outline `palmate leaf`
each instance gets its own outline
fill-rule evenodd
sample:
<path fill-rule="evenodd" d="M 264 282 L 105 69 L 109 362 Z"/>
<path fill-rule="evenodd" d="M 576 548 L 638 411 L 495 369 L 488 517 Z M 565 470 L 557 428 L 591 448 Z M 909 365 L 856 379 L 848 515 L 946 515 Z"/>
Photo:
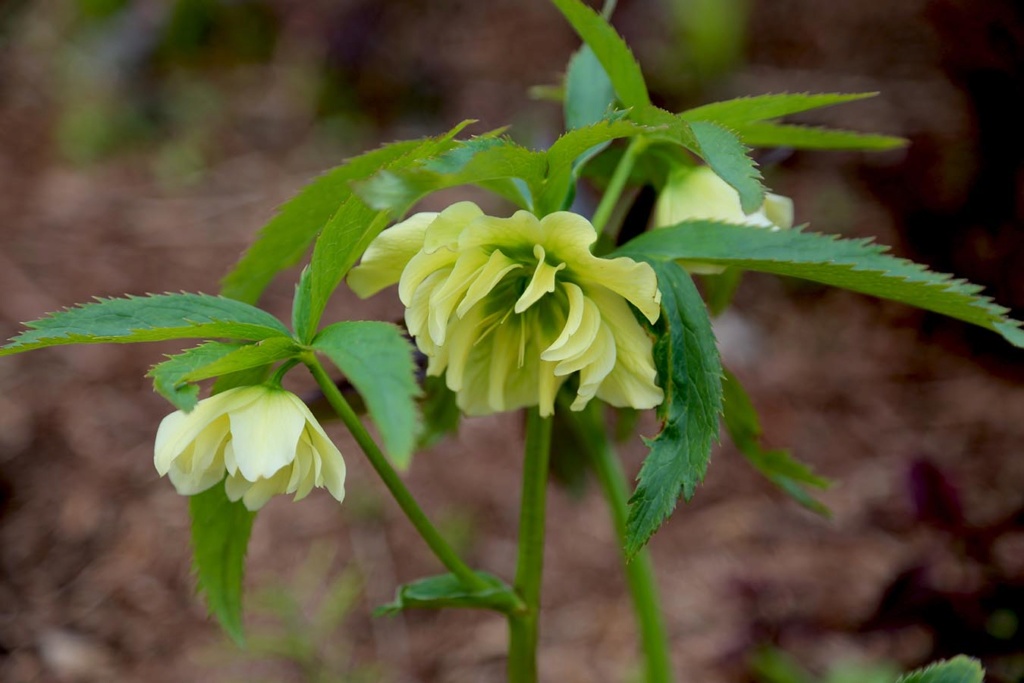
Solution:
<path fill-rule="evenodd" d="M 627 107 L 645 106 L 651 103 L 645 82 L 640 67 L 626 43 L 604 17 L 578 0 L 551 0 L 566 18 L 583 41 L 590 47 L 605 71 L 621 103 Z"/>
<path fill-rule="evenodd" d="M 754 467 L 802 506 L 824 516 L 829 516 L 829 509 L 808 493 L 806 486 L 825 489 L 831 485 L 830 481 L 814 474 L 808 466 L 796 460 L 786 450 L 765 450 L 760 443 L 762 429 L 755 409 L 746 391 L 731 372 L 726 371 L 723 385 L 724 407 L 724 423 L 732 441 L 749 462 Z"/>
<path fill-rule="evenodd" d="M 946 274 L 931 272 L 921 265 L 885 254 L 888 248 L 864 239 L 851 240 L 797 230 L 771 231 L 760 228 L 703 221 L 694 221 L 645 233 L 626 245 L 617 253 L 647 260 L 664 261 L 682 259 L 800 278 L 904 303 L 965 321 L 992 330 L 1017 347 L 1024 347 L 1024 335 L 1018 322 L 1005 316 L 1006 309 L 979 295 L 980 287 Z"/>
<path fill-rule="evenodd" d="M 313 347 L 328 357 L 345 375 L 365 401 L 369 413 L 381 434 L 388 455 L 398 467 L 407 468 L 421 427 L 415 401 L 421 392 L 415 378 L 415 367 L 410 343 L 397 327 L 388 323 L 369 321 L 336 323 L 323 329 L 313 341 Z"/>
<path fill-rule="evenodd" d="M 204 595 L 209 609 L 216 617 L 226 632 L 240 645 L 244 644 L 242 620 L 242 580 L 244 572 L 244 561 L 255 514 L 246 509 L 241 501 L 231 502 L 227 497 L 223 484 L 219 484 L 190 498 L 189 509 L 192 522 L 191 526 L 194 566 L 199 588 Z"/>
<path fill-rule="evenodd" d="M 984 670 L 977 660 L 961 655 L 948 660 L 940 661 L 902 676 L 897 683 L 983 683 L 984 677 Z"/>
<path fill-rule="evenodd" d="M 641 468 L 636 489 L 631 497 L 626 536 L 626 552 L 629 557 L 639 551 L 674 509 L 680 496 L 689 499 L 705 475 L 713 440 L 718 436 L 718 421 L 722 406 L 722 366 L 705 305 L 689 275 L 676 264 L 651 259 L 662 295 L 662 331 L 654 346 L 654 360 L 666 398 L 658 409 L 658 416 L 663 422 L 662 430 L 655 438 L 645 441 L 651 449 Z"/>
<path fill-rule="evenodd" d="M 288 329 L 273 315 L 245 303 L 221 297 L 202 294 L 181 293 L 105 299 L 50 314 L 46 317 L 26 324 L 29 329 L 12 338 L 11 342 L 0 349 L 0 356 L 57 345 L 104 343 L 127 343 L 192 338 L 216 338 L 260 340 L 278 336 L 290 336 Z"/>
<path fill-rule="evenodd" d="M 393 167 L 437 155 L 451 146 L 453 137 L 471 122 L 467 121 L 461 123 L 444 135 L 418 140 L 396 142 L 351 159 L 344 164 L 328 171 L 305 187 L 300 193 L 280 207 L 278 214 L 261 230 L 255 242 L 222 281 L 222 295 L 254 304 L 276 274 L 298 262 L 321 230 L 336 212 L 351 195 L 350 183 L 367 178 L 383 168 Z"/>

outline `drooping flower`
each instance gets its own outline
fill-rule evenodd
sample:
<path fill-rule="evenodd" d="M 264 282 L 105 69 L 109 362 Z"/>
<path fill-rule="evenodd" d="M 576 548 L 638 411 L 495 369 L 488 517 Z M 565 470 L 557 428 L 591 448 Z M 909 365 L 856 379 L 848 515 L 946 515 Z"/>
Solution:
<path fill-rule="evenodd" d="M 658 198 L 654 213 L 654 227 L 664 227 L 691 220 L 708 220 L 766 228 L 771 230 L 788 229 L 793 225 L 793 203 L 790 198 L 766 192 L 764 204 L 751 214 L 744 214 L 737 191 L 706 166 L 692 167 L 677 167 L 670 173 L 665 186 Z M 682 264 L 692 272 L 706 274 L 722 273 L 724 267 L 687 261 Z"/>
<path fill-rule="evenodd" d="M 474 204 L 462 201 L 439 213 L 419 213 L 384 231 L 367 249 L 360 265 L 352 270 L 347 282 L 363 298 L 397 282 L 409 332 L 428 359 L 428 375 L 444 375 L 447 386 L 456 393 L 459 407 L 467 414 L 478 415 L 538 405 L 541 415 L 552 415 L 557 391 L 570 377 L 578 376 L 578 387 L 571 408 L 579 411 L 595 396 L 617 407 L 651 408 L 663 400 L 652 358 L 652 341 L 632 313 L 630 303 L 652 323 L 660 317 L 660 297 L 654 270 L 629 258 L 602 259 L 590 253 L 598 233 L 583 216 L 559 211 L 541 219 L 523 210 L 508 218 L 488 217 Z"/>
<path fill-rule="evenodd" d="M 346 469 L 341 455 L 300 397 L 278 387 L 260 385 L 233 388 L 200 401 L 191 412 L 176 411 L 165 417 L 157 432 L 154 463 L 160 475 L 168 475 L 179 494 L 194 495 L 213 487 L 224 479 L 227 496 L 233 501 L 241 500 L 249 510 L 258 510 L 276 493 L 295 493 L 295 501 L 303 498 L 315 487 L 326 487 L 338 501 L 343 500 Z"/>

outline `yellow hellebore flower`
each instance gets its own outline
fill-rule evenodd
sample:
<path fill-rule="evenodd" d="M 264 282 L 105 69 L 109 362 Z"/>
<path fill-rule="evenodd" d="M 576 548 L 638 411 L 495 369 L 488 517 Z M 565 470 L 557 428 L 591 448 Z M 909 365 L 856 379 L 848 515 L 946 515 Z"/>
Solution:
<path fill-rule="evenodd" d="M 160 475 L 168 475 L 179 494 L 194 495 L 215 486 L 227 475 L 225 486 L 228 498 L 233 501 L 241 500 L 249 510 L 259 510 L 275 493 L 295 493 L 295 501 L 303 498 L 315 487 L 326 487 L 339 502 L 343 500 L 346 469 L 341 455 L 302 400 L 284 389 L 260 385 L 229 389 L 199 402 L 191 412 L 176 411 L 163 419 L 157 432 L 154 463 Z"/>
<path fill-rule="evenodd" d="M 707 220 L 767 228 L 771 230 L 788 229 L 793 225 L 793 203 L 790 198 L 767 192 L 762 206 L 749 215 L 743 212 L 738 192 L 707 166 L 692 167 L 678 167 L 671 172 L 655 206 L 654 217 L 654 227 L 664 227 L 691 220 Z M 683 265 L 692 272 L 700 274 L 717 274 L 725 271 L 722 266 L 684 261 Z"/>
<path fill-rule="evenodd" d="M 561 211 L 540 219 L 523 210 L 506 219 L 487 216 L 473 203 L 461 202 L 440 213 L 419 213 L 384 231 L 368 247 L 359 266 L 352 270 L 347 282 L 363 298 L 397 282 L 408 329 L 429 361 L 427 371 L 431 376 L 445 373 L 446 385 L 456 393 L 459 407 L 468 415 L 480 415 L 537 405 L 544 417 L 552 414 L 558 388 L 573 374 L 579 372 L 579 387 L 571 409 L 580 410 L 595 396 L 615 406 L 646 409 L 663 401 L 652 359 L 652 341 L 633 315 L 630 302 L 652 323 L 659 318 L 661 298 L 653 268 L 628 258 L 602 259 L 590 253 L 598 234 L 585 217 Z"/>

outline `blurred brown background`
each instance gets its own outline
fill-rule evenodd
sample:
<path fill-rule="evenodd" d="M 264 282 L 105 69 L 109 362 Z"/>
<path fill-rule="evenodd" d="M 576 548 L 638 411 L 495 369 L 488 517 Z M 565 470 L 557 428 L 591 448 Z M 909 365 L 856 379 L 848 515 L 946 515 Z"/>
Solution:
<path fill-rule="evenodd" d="M 558 106 L 528 99 L 530 86 L 556 83 L 577 40 L 545 2 L 178 0 L 5 0 L 0 9 L 0 334 L 15 334 L 19 322 L 91 297 L 182 290 L 210 292 L 279 203 L 317 172 L 382 141 L 435 133 L 465 118 L 479 119 L 475 133 L 511 123 L 515 138 L 534 147 L 548 144 L 560 130 Z M 830 522 L 800 510 L 749 469 L 728 443 L 717 449 L 707 482 L 651 542 L 681 680 L 720 682 L 886 681 L 888 672 L 961 651 L 984 658 L 992 681 L 1019 681 L 1024 670 L 1024 358 L 997 338 L 900 307 L 790 281 L 748 276 L 734 310 L 717 322 L 725 359 L 754 395 L 771 445 L 786 446 L 839 484 L 821 497 L 835 512 Z M 343 432 L 330 428 L 350 463 L 349 497 L 339 509 L 323 494 L 298 505 L 275 499 L 259 517 L 250 549 L 247 580 L 251 651 L 240 654 L 205 617 L 190 578 L 186 504 L 152 469 L 152 438 L 167 407 L 142 376 L 173 344 L 52 349 L 0 361 L 0 681 L 501 681 L 505 624 L 495 616 L 465 612 L 415 613 L 377 621 L 368 616 L 400 583 L 439 570 Z M 633 45 L 660 103 L 677 109 L 716 98 L 773 91 L 881 91 L 880 97 L 808 117 L 810 122 L 906 136 L 913 146 L 887 154 L 766 152 L 760 156 L 769 186 L 796 201 L 798 221 L 848 236 L 877 235 L 901 253 L 984 284 L 999 301 L 1024 313 L 1021 101 L 1024 78 L 1024 11 L 1015 0 L 907 0 L 900 2 L 785 0 L 622 0 L 614 21 Z M 607 514 L 593 486 L 580 494 L 552 489 L 541 661 L 544 680 L 602 682 L 637 680 L 633 624 Z M 514 563 L 520 426 L 515 415 L 465 421 L 458 437 L 418 456 L 407 478 L 412 489 L 476 565 L 509 577 Z M 387 292 L 366 303 L 340 292 L 331 312 L 336 319 L 401 316 L 397 298 Z M 282 276 L 263 299 L 269 310 L 286 317 L 294 281 Z M 633 442 L 622 449 L 633 473 L 642 450 Z"/>

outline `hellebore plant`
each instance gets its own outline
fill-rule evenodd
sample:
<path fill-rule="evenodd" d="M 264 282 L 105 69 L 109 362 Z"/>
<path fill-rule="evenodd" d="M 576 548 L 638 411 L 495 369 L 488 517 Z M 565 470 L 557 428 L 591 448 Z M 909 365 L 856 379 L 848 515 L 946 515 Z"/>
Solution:
<path fill-rule="evenodd" d="M 801 505 L 823 511 L 810 491 L 829 483 L 784 452 L 761 449 L 759 421 L 742 387 L 722 366 L 708 316 L 726 306 L 742 272 L 751 270 L 813 280 L 939 312 L 987 328 L 1021 348 L 1024 332 L 972 285 L 887 254 L 880 246 L 792 229 L 792 203 L 764 189 L 749 148 L 884 150 L 904 144 L 896 138 L 780 123 L 788 115 L 861 99 L 872 94 L 781 94 L 735 99 L 674 113 L 653 106 L 637 62 L 606 18 L 576 0 L 552 0 L 585 43 L 569 62 L 562 92 L 567 131 L 546 150 L 527 149 L 497 131 L 459 140 L 465 123 L 438 137 L 392 143 L 329 170 L 286 203 L 224 280 L 221 295 L 173 294 L 100 300 L 35 320 L 0 351 L 1 356 L 55 345 L 197 339 L 203 342 L 152 367 L 153 387 L 176 408 L 156 431 L 155 466 L 189 500 L 198 586 L 224 629 L 242 642 L 241 575 L 254 514 L 277 492 L 303 498 L 318 486 L 343 500 L 346 464 L 303 401 L 280 387 L 285 374 L 302 365 L 311 372 L 325 397 L 446 572 L 402 586 L 384 613 L 414 608 L 468 607 L 496 611 L 509 623 L 509 681 L 535 682 L 549 457 L 556 411 L 565 454 L 595 472 L 610 508 L 637 617 L 646 682 L 675 681 L 646 542 L 673 512 L 680 497 L 689 500 L 705 473 L 720 421 L 749 462 Z M 455 430 L 458 414 L 479 415 L 521 409 L 527 412 L 517 566 L 511 583 L 467 565 L 439 533 L 399 476 L 418 444 Z M 397 284 L 408 332 L 428 363 L 421 387 L 414 348 L 398 326 L 376 321 L 321 322 L 328 298 L 344 281 L 364 298 Z M 608 410 L 654 408 L 661 424 L 631 493 L 605 425 Z M 438 213 L 407 213 L 419 200 L 437 190 L 475 184 L 517 207 L 509 216 L 488 216 L 472 202 L 457 203 Z M 311 256 L 297 283 L 290 327 L 254 305 L 274 276 L 300 261 L 312 245 Z M 626 187 L 652 186 L 660 195 L 650 229 L 627 241 L 619 239 Z M 919 682 L 981 681 L 976 664 L 962 658 L 907 679 Z M 378 429 L 378 444 L 320 359 L 336 365 Z M 573 211 L 576 187 L 586 179 L 604 191 L 590 219 Z M 199 401 L 200 382 L 213 379 L 210 397 Z M 706 304 L 690 274 L 701 275 Z"/>

